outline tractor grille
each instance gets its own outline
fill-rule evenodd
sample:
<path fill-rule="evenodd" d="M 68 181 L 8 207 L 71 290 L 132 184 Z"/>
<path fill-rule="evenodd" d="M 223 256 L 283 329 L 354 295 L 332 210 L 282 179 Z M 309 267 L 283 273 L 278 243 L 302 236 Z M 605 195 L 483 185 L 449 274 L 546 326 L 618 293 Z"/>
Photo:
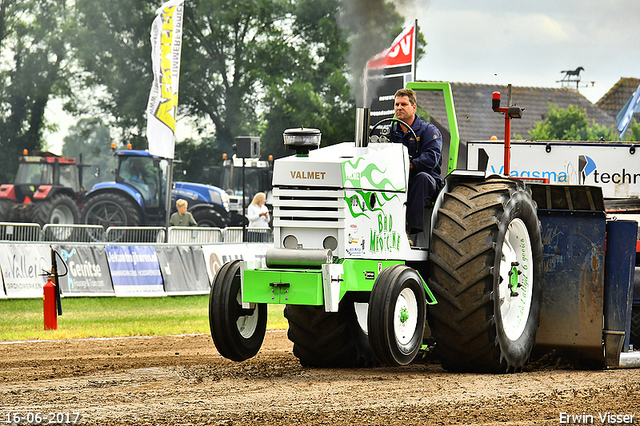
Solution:
<path fill-rule="evenodd" d="M 340 226 L 344 221 L 345 216 L 344 207 L 344 193 L 343 189 L 325 188 L 289 187 L 285 188 L 277 187 L 273 191 L 273 208 L 274 226 L 287 227 L 301 227 L 334 228 Z"/>

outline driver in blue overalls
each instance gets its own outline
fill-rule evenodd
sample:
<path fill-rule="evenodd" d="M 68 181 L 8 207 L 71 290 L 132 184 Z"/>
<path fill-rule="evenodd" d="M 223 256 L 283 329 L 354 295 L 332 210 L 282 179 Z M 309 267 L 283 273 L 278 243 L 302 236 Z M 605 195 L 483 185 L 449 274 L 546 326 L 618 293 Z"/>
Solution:
<path fill-rule="evenodd" d="M 416 114 L 417 104 L 415 93 L 412 89 L 401 89 L 396 92 L 394 97 L 395 101 L 394 106 L 395 117 L 410 126 L 413 132 L 404 124 L 398 121 L 394 122 L 391 128 L 391 141 L 405 144 L 411 157 L 406 216 L 408 234 L 415 234 L 424 231 L 424 208 L 431 203 L 440 189 L 445 185 L 441 175 L 442 153 L 442 135 L 435 125 L 424 121 Z"/>

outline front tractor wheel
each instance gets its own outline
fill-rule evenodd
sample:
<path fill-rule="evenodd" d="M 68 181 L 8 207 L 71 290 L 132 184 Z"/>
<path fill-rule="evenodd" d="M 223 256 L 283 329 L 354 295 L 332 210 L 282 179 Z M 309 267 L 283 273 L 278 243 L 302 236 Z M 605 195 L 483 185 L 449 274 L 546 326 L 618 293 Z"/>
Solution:
<path fill-rule="evenodd" d="M 244 361 L 256 355 L 260 349 L 266 332 L 267 318 L 267 309 L 266 304 L 257 304 L 252 308 L 244 309 L 242 305 L 240 281 L 240 259 L 225 264 L 217 273 L 212 283 L 209 302 L 209 321 L 212 338 L 218 351 L 223 357 L 236 361 Z"/>
<path fill-rule="evenodd" d="M 391 366 L 407 365 L 413 361 L 421 347 L 426 318 L 426 302 L 425 293 L 420 276 L 415 270 L 407 266 L 398 264 L 387 268 L 379 275 L 374 284 L 369 302 L 368 328 L 370 345 L 378 360 L 384 364 Z"/>
<path fill-rule="evenodd" d="M 436 340 L 443 367 L 451 371 L 484 372 L 504 372 L 521 370 L 528 360 L 533 347 L 539 322 L 542 291 L 542 247 L 540 226 L 537 216 L 537 208 L 527 188 L 520 182 L 497 178 L 492 178 L 485 181 L 461 184 L 445 195 L 433 232 L 433 243 L 430 254 L 430 287 L 439 303 L 429 310 L 429 324 Z"/>

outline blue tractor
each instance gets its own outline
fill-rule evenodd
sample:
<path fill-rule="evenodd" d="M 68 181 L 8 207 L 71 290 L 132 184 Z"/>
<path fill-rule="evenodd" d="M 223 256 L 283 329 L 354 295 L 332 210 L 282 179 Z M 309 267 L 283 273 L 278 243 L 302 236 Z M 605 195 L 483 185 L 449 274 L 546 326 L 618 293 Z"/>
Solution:
<path fill-rule="evenodd" d="M 118 159 L 118 164 L 115 174 L 115 182 L 104 182 L 95 185 L 87 195 L 81 214 L 81 223 L 92 225 L 100 225 L 106 228 L 110 226 L 164 226 L 166 222 L 166 187 L 169 170 L 169 160 L 151 155 L 148 151 L 134 150 L 123 150 L 115 153 Z M 175 201 L 180 198 L 188 201 L 189 209 L 199 226 L 217 227 L 222 228 L 227 226 L 229 218 L 229 210 L 228 195 L 222 189 L 212 186 L 195 183 L 175 182 L 172 191 L 171 207 L 175 210 Z"/>

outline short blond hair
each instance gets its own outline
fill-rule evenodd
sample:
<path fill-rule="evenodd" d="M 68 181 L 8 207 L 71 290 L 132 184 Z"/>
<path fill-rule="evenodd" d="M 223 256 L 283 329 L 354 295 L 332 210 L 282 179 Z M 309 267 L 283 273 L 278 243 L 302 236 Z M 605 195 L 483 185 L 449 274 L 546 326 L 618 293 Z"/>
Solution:
<path fill-rule="evenodd" d="M 178 199 L 176 202 L 176 207 L 188 206 L 188 202 L 186 200 L 182 199 Z"/>

